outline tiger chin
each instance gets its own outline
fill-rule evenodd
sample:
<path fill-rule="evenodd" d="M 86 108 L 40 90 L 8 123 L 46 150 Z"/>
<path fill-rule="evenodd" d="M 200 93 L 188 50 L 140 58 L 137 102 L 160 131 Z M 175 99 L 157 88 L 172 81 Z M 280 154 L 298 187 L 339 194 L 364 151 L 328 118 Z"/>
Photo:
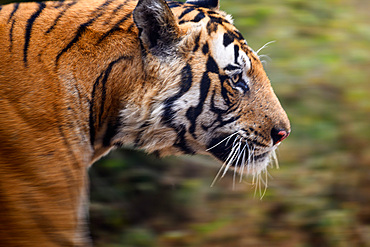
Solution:
<path fill-rule="evenodd" d="M 0 246 L 82 246 L 91 245 L 86 228 L 87 186 L 87 169 L 98 159 L 116 146 L 131 145 L 159 155 L 207 154 L 221 160 L 223 173 L 232 168 L 241 173 L 257 173 L 266 168 L 269 158 L 276 148 L 290 133 L 290 123 L 272 88 L 257 53 L 250 48 L 240 32 L 234 27 L 232 18 L 220 10 L 218 0 L 189 0 L 185 3 L 169 2 L 162 0 L 68 0 L 59 2 L 19 3 L 0 6 L 0 223 Z"/>

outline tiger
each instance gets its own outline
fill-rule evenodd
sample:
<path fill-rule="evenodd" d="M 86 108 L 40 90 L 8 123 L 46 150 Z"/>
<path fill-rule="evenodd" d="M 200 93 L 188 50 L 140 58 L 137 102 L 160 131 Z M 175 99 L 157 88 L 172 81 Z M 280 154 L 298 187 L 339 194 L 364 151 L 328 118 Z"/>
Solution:
<path fill-rule="evenodd" d="M 257 52 L 252 49 L 235 26 L 231 16 L 220 10 L 219 0 L 190 0 L 183 2 L 155 0 L 66 0 L 52 2 L 16 3 L 0 6 L 0 246 L 92 246 L 88 229 L 88 168 L 115 147 L 129 145 L 160 156 L 179 155 L 208 154 L 223 164 L 222 172 L 233 169 L 240 173 L 256 174 L 265 169 L 275 149 L 291 132 L 289 119 L 273 90 Z"/>

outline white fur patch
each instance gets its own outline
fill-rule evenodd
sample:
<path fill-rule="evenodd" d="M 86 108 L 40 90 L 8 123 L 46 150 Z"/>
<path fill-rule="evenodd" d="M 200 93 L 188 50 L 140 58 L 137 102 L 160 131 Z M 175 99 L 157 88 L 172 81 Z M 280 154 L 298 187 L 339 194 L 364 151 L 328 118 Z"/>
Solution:
<path fill-rule="evenodd" d="M 213 42 L 213 47 L 212 53 L 214 58 L 219 66 L 219 67 L 224 68 L 231 64 L 236 66 L 235 62 L 235 58 L 234 43 L 229 44 L 226 48 L 223 43 L 224 39 L 223 36 L 224 32 L 219 32 Z M 239 55 L 236 61 L 237 61 L 239 65 L 242 65 L 241 70 L 242 68 L 245 72 L 246 75 L 247 71 L 251 68 L 251 63 L 249 58 L 246 54 L 245 52 L 240 49 L 239 50 Z"/>

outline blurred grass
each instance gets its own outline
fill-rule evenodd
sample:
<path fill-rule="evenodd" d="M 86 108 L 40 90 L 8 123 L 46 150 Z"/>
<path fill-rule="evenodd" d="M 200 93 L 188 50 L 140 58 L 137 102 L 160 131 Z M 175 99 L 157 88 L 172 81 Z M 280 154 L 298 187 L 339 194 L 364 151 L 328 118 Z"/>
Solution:
<path fill-rule="evenodd" d="M 117 150 L 101 160 L 90 169 L 91 181 L 91 203 L 90 216 L 92 236 L 97 246 L 123 246 L 164 247 L 199 246 L 203 247 L 234 246 L 321 247 L 370 246 L 370 25 L 370 1 L 358 0 L 286 0 L 282 1 L 266 0 L 222 0 L 221 8 L 234 16 L 235 24 L 241 31 L 251 47 L 257 50 L 269 41 L 276 41 L 260 52 L 268 56 L 265 67 L 275 90 L 290 118 L 292 126 L 292 135 L 279 147 L 280 170 L 272 169 L 267 192 L 262 200 L 254 196 L 254 188 L 250 183 L 250 179 L 233 187 L 231 173 L 213 187 L 209 187 L 220 165 L 211 158 L 201 156 L 159 159 L 130 149 Z"/>

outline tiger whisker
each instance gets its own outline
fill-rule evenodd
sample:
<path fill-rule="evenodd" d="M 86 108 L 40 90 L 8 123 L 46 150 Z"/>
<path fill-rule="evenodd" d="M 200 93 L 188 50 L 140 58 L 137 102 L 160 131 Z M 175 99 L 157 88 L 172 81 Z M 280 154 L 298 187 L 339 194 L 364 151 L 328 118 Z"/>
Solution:
<path fill-rule="evenodd" d="M 259 180 L 259 174 L 254 174 L 253 177 L 252 184 L 255 186 L 254 197 L 256 196 Z M 255 165 L 256 167 L 254 154 L 255 150 L 255 147 L 253 147 L 253 149 L 251 153 L 252 161 L 251 165 L 253 170 L 255 170 Z"/>
<path fill-rule="evenodd" d="M 265 58 L 269 58 L 267 59 L 270 60 L 272 59 L 268 56 L 270 55 L 259 55 L 260 60 L 261 59 Z"/>
<path fill-rule="evenodd" d="M 239 132 L 236 132 L 232 134 L 222 140 L 213 146 L 205 150 L 207 151 L 211 150 L 219 145 L 227 139 L 229 139 L 238 133 Z M 228 141 L 226 144 L 227 146 Z"/>
<path fill-rule="evenodd" d="M 260 48 L 256 51 L 256 55 L 257 54 L 262 50 L 268 46 L 269 44 L 277 42 L 275 41 L 270 41 L 265 44 Z"/>
<path fill-rule="evenodd" d="M 230 159 L 229 160 L 228 162 L 227 160 L 227 164 L 224 170 L 224 172 L 222 176 L 223 178 L 224 176 L 232 164 L 232 163 L 235 159 L 235 157 L 237 153 L 236 149 L 239 148 L 240 144 L 239 146 L 233 145 L 232 151 L 230 152 L 232 155 Z"/>
<path fill-rule="evenodd" d="M 234 151 L 236 147 L 233 145 L 229 154 L 227 158 L 224 163 L 227 164 L 229 163 L 229 161 L 233 155 Z"/>
<path fill-rule="evenodd" d="M 240 142 L 236 145 L 235 146 L 235 142 L 234 140 L 232 151 L 229 153 L 233 153 L 233 155 L 227 163 L 226 168 L 225 166 L 224 173 L 223 172 L 222 177 L 224 177 L 226 173 L 229 169 L 230 167 L 233 163 L 235 159 L 235 157 L 238 153 L 237 149 L 240 150 L 241 142 Z"/>
<path fill-rule="evenodd" d="M 266 65 L 267 64 L 267 60 L 270 61 L 271 61 L 271 58 L 267 55 L 259 55 L 259 58 L 262 64 Z M 265 59 L 266 57 L 267 59 L 268 60 Z"/>
<path fill-rule="evenodd" d="M 233 143 L 233 147 L 237 141 L 241 139 L 241 137 L 239 136 L 236 138 L 235 139 Z"/>
<path fill-rule="evenodd" d="M 249 171 L 251 168 L 254 169 L 255 163 L 254 155 L 255 147 L 253 147 L 253 150 L 249 150 L 252 152 L 250 152 L 250 156 L 248 158 L 248 174 L 250 174 L 250 171 Z"/>
<path fill-rule="evenodd" d="M 242 146 L 242 142 L 240 139 L 239 143 L 238 147 L 239 145 L 238 155 L 236 156 L 238 156 L 235 163 L 235 170 L 237 170 L 238 166 L 238 164 L 240 160 L 242 153 L 243 152 L 245 148 L 241 148 Z M 242 160 L 240 163 L 240 167 L 242 164 Z"/>
<path fill-rule="evenodd" d="M 242 159 L 241 161 L 239 170 L 240 174 L 240 183 L 242 180 L 243 172 L 245 165 L 245 150 L 248 145 L 246 142 L 246 144 L 240 152 L 240 154 L 236 163 L 237 164 L 238 164 L 241 157 L 242 155 Z M 236 165 L 235 170 L 236 172 L 237 167 Z"/>
<path fill-rule="evenodd" d="M 233 189 L 235 189 L 236 171 L 237 173 L 238 164 L 240 160 L 241 156 L 241 151 L 242 153 L 244 149 L 240 150 L 240 149 L 242 145 L 242 138 L 239 139 L 238 152 L 237 156 L 238 156 L 236 160 L 235 165 L 233 177 Z"/>
<path fill-rule="evenodd" d="M 263 193 L 260 198 L 261 201 L 266 193 L 268 186 L 268 173 L 266 168 L 264 171 L 266 175 L 265 188 Z"/>
<path fill-rule="evenodd" d="M 210 186 L 211 187 L 213 187 L 217 180 L 220 175 L 221 171 L 222 171 L 224 166 L 225 166 L 225 162 L 224 162 L 218 171 Z"/>
<path fill-rule="evenodd" d="M 240 170 L 241 168 L 240 177 L 240 182 L 242 182 L 244 170 L 246 164 L 245 163 L 245 151 L 246 151 L 245 149 L 246 145 L 245 145 L 243 153 L 242 164 Z M 247 164 L 248 166 L 248 163 Z"/>
<path fill-rule="evenodd" d="M 212 188 L 219 177 L 221 173 L 225 166 L 227 166 L 228 161 L 230 158 L 232 156 L 234 147 L 233 147 L 227 158 L 223 164 L 222 165 L 215 177 L 212 183 L 211 182 L 211 186 Z M 237 134 L 235 133 L 233 134 L 231 135 L 233 135 Z M 223 141 L 227 139 L 226 137 Z M 221 177 L 222 177 L 225 175 L 223 174 Z M 225 168 L 226 170 L 229 168 Z M 231 137 L 230 135 L 229 137 Z"/>
<path fill-rule="evenodd" d="M 271 155 L 272 161 L 274 163 L 276 168 L 279 169 L 279 164 L 276 152 L 276 150 L 274 150 Z"/>
<path fill-rule="evenodd" d="M 265 169 L 258 173 L 257 178 L 254 196 L 256 195 L 257 190 L 259 191 L 260 199 L 261 201 L 266 193 L 268 186 L 267 187 L 268 181 L 268 177 L 266 171 L 268 171 Z M 266 174 L 265 177 L 266 180 L 263 179 L 262 174 L 263 173 L 265 173 Z M 264 189 L 262 193 L 262 186 L 263 184 L 265 188 Z"/>
<path fill-rule="evenodd" d="M 255 187 L 254 192 L 254 198 L 256 196 L 257 186 L 256 186 L 258 179 L 258 175 L 256 178 L 256 175 L 253 175 L 252 183 L 252 187 L 253 185 Z M 256 179 L 256 184 L 255 182 Z"/>
<path fill-rule="evenodd" d="M 259 177 L 258 184 L 258 190 L 260 197 L 262 193 L 262 186 L 263 182 L 262 181 L 262 177 L 261 172 L 258 177 Z"/>

